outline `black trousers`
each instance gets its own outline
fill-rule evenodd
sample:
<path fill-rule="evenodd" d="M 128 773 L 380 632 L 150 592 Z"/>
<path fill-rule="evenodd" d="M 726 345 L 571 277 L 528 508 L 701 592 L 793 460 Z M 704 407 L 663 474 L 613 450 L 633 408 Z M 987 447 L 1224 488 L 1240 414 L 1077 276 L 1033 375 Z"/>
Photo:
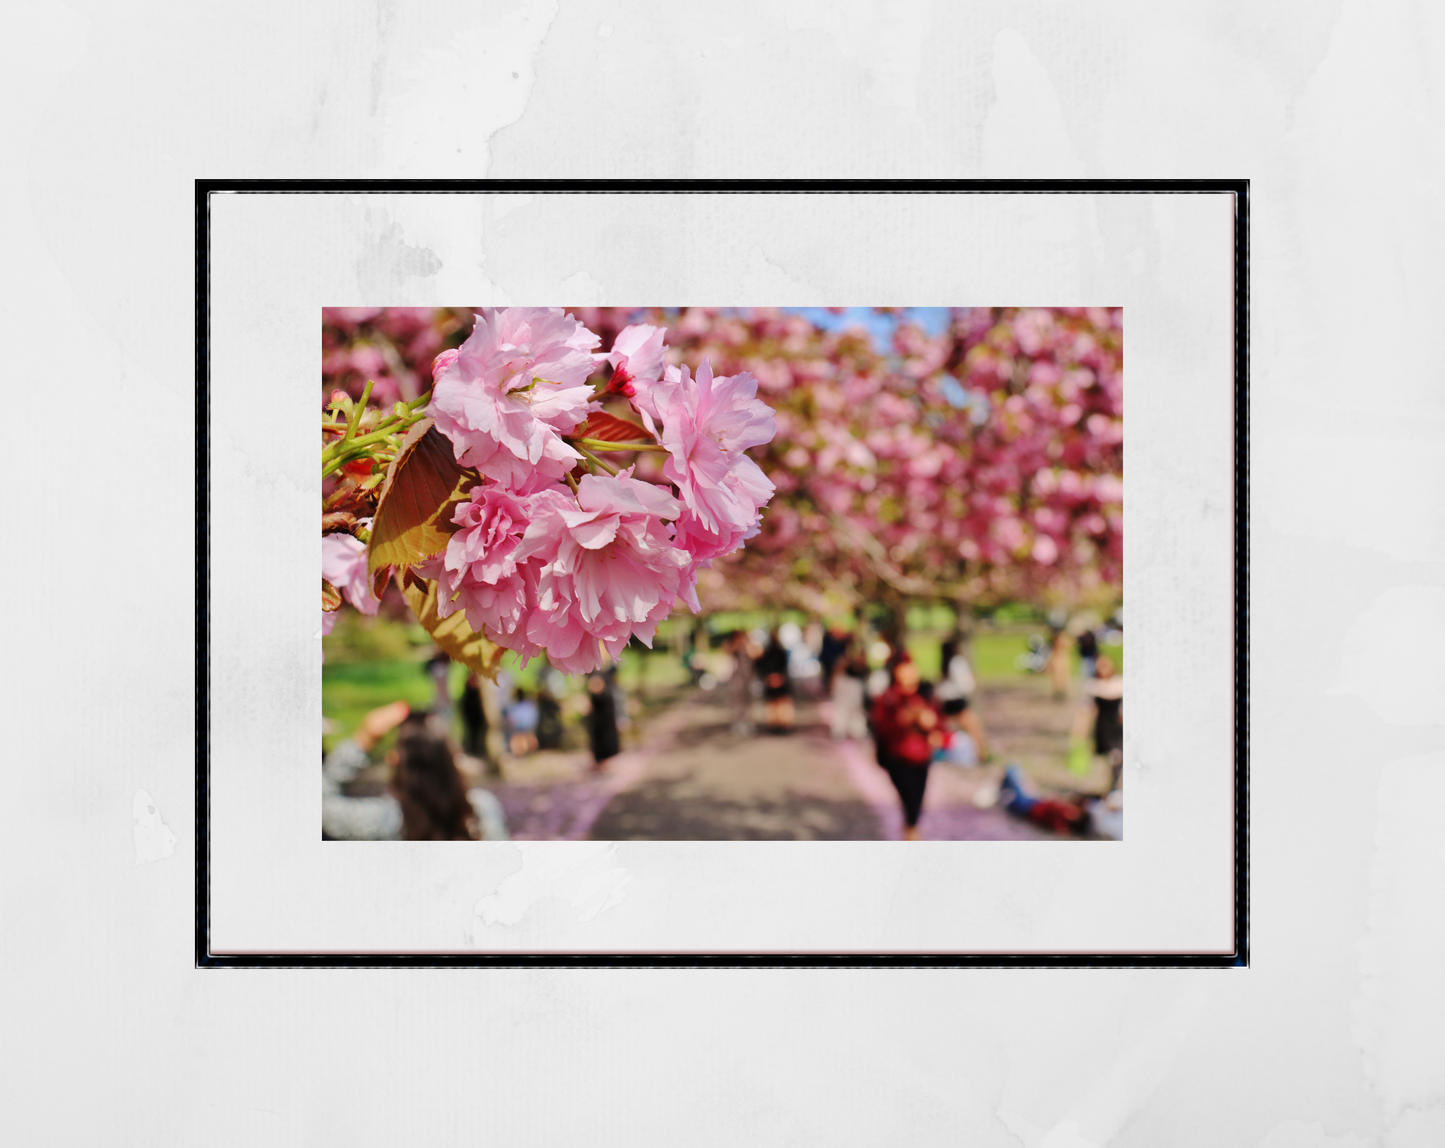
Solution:
<path fill-rule="evenodd" d="M 898 759 L 880 751 L 879 756 L 880 763 L 887 772 L 901 800 L 905 824 L 911 828 L 916 826 L 920 816 L 931 763 L 916 765 Z"/>

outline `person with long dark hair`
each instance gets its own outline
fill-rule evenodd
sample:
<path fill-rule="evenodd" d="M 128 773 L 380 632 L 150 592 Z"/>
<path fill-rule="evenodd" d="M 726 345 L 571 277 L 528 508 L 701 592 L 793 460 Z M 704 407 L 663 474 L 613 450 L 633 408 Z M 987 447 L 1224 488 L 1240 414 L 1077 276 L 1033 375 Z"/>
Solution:
<path fill-rule="evenodd" d="M 406 701 L 397 701 L 368 713 L 352 738 L 337 745 L 323 761 L 323 838 L 342 840 L 507 840 L 505 819 L 497 799 L 483 788 L 468 790 L 456 766 L 453 747 L 435 720 L 425 713 L 411 713 Z M 393 771 L 388 794 L 372 797 L 347 797 L 342 788 L 370 764 L 369 751 L 391 730 L 398 729 L 396 747 L 387 755 Z"/>
<path fill-rule="evenodd" d="M 920 673 L 905 651 L 893 663 L 890 687 L 875 699 L 872 712 L 872 725 L 879 763 L 888 774 L 899 795 L 904 815 L 904 839 L 919 840 L 918 828 L 933 750 L 942 743 L 939 712 L 932 701 L 920 693 Z"/>

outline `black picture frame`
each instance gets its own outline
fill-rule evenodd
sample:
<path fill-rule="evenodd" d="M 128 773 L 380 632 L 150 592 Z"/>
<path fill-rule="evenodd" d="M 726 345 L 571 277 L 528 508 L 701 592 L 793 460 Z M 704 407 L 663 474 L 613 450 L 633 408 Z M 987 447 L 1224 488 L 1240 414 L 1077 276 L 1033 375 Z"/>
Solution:
<path fill-rule="evenodd" d="M 249 180 L 201 179 L 195 180 L 196 426 L 196 565 L 195 966 L 206 969 L 275 968 L 701 967 L 1048 968 L 1097 967 L 1242 968 L 1249 966 L 1249 633 L 1248 629 L 1249 517 L 1248 389 L 1249 359 L 1249 183 L 1248 179 L 1184 180 Z M 1234 197 L 1234 525 L 1234 886 L 1234 949 L 1228 953 L 1073 953 L 1056 955 L 981 953 L 711 953 L 672 952 L 559 954 L 555 953 L 293 953 L 220 955 L 210 949 L 209 786 L 209 563 L 210 451 L 209 434 L 210 200 L 216 194 L 406 193 L 410 194 L 507 193 L 896 194 L 1228 194 Z"/>

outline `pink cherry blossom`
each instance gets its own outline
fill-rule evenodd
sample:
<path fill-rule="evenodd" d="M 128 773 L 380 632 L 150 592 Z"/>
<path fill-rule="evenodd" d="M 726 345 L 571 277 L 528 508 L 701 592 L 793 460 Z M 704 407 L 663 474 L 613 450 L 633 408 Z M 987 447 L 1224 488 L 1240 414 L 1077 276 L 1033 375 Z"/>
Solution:
<path fill-rule="evenodd" d="M 651 325 L 639 324 L 628 326 L 618 333 L 608 354 L 595 356 L 599 361 L 609 362 L 614 369 L 605 392 L 632 397 L 637 393 L 638 386 L 651 384 L 662 378 L 665 365 L 664 329 Z"/>
<path fill-rule="evenodd" d="M 456 358 L 440 367 L 428 412 L 440 430 L 451 439 L 457 460 L 500 482 L 514 486 L 533 474 L 558 480 L 582 457 L 562 440 L 585 419 L 594 394 L 586 383 L 594 367 L 592 351 L 601 340 L 561 309 L 513 308 L 499 311 L 487 309 L 477 315 L 474 330 L 458 350 Z"/>
<path fill-rule="evenodd" d="M 432 372 L 434 381 L 439 380 L 442 374 L 460 355 L 460 351 L 454 348 L 443 351 L 434 358 L 432 365 Z"/>
<path fill-rule="evenodd" d="M 516 555 L 523 536 L 539 509 L 553 503 L 566 507 L 570 501 L 558 487 L 525 496 L 492 482 L 474 487 L 468 500 L 458 506 L 451 520 L 460 528 L 453 534 L 444 553 L 417 568 L 421 576 L 438 582 L 438 615 L 444 619 L 461 608 L 471 628 L 510 648 L 518 648 L 511 638 L 525 639 L 524 621 L 535 601 L 538 564 L 520 565 Z"/>
<path fill-rule="evenodd" d="M 672 611 L 690 561 L 688 555 L 674 545 L 665 520 L 676 517 L 683 508 L 665 489 L 633 478 L 630 469 L 615 477 L 583 476 L 574 505 L 563 499 L 548 499 L 537 511 L 513 557 L 520 563 L 538 557 L 544 562 L 538 576 L 536 606 L 528 620 L 527 639 L 546 650 L 550 663 L 567 672 L 584 673 L 596 668 L 600 661 L 599 642 L 615 658 L 634 634 L 650 646 L 657 624 Z"/>
<path fill-rule="evenodd" d="M 351 535 L 336 533 L 322 536 L 322 577 L 331 583 L 354 608 L 367 615 L 375 615 L 381 604 L 372 591 L 370 579 L 367 572 L 367 553 L 365 544 Z M 362 521 L 369 526 L 369 520 Z"/>
<path fill-rule="evenodd" d="M 744 450 L 771 442 L 777 430 L 773 410 L 756 398 L 757 382 L 750 373 L 714 377 L 709 360 L 704 359 L 694 380 L 685 366 L 667 371 L 665 380 L 639 394 L 634 401 L 650 428 L 670 454 L 663 474 L 678 486 L 680 496 L 702 530 L 720 538 L 741 529 L 747 530 L 757 526 L 759 509 L 773 493 L 774 486 Z M 658 432 L 655 419 L 663 424 Z"/>

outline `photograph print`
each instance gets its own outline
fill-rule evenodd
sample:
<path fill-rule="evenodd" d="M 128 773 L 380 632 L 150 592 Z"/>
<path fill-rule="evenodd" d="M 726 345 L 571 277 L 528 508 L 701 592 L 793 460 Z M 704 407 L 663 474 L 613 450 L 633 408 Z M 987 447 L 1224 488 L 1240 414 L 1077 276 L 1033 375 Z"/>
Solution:
<path fill-rule="evenodd" d="M 1117 307 L 653 307 L 327 308 L 322 310 L 322 838 L 329 841 L 974 840 L 1107 842 L 1123 840 L 1123 536 L 1122 309 Z"/>

